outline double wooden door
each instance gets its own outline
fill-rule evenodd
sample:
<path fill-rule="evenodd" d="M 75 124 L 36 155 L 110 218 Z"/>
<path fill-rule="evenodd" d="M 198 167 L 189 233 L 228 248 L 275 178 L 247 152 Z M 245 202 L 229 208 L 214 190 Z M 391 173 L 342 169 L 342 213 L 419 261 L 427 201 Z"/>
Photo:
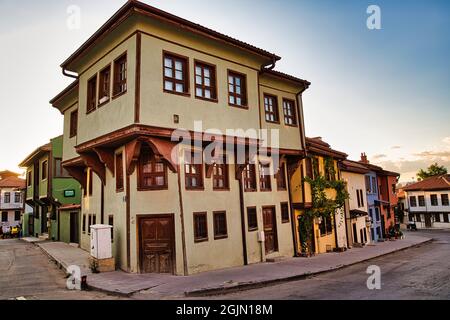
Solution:
<path fill-rule="evenodd" d="M 275 207 L 264 207 L 263 210 L 264 233 L 265 237 L 265 253 L 268 254 L 278 251 L 277 228 Z"/>
<path fill-rule="evenodd" d="M 143 217 L 139 219 L 139 229 L 140 241 L 139 245 L 140 255 L 140 269 L 141 273 L 164 273 L 173 274 L 175 265 L 175 251 L 174 247 L 175 242 L 174 221 L 173 215 L 157 215 L 149 217 Z"/>

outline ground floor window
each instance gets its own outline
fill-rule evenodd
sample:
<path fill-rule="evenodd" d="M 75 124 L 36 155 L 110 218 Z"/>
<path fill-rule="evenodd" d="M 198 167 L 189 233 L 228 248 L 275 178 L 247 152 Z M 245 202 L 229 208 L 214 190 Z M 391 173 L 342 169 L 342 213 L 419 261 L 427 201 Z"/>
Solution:
<path fill-rule="evenodd" d="M 8 212 L 2 212 L 2 222 L 8 222 Z"/>
<path fill-rule="evenodd" d="M 87 215 L 83 214 L 82 219 L 82 232 L 85 233 L 86 233 L 86 216 Z"/>
<path fill-rule="evenodd" d="M 21 212 L 19 211 L 15 211 L 15 221 L 20 221 L 21 219 Z"/>
<path fill-rule="evenodd" d="M 325 216 L 321 218 L 323 219 L 322 220 L 319 226 L 321 236 L 323 236 L 331 234 L 333 230 L 332 223 L 332 217 L 330 216 Z"/>
<path fill-rule="evenodd" d="M 215 212 L 213 213 L 214 219 L 214 238 L 217 239 L 223 239 L 228 237 L 227 228 L 227 224 L 226 213 L 225 211 L 221 211 L 219 212 Z"/>
<path fill-rule="evenodd" d="M 444 214 L 443 217 L 444 217 L 444 221 L 445 223 L 449 223 L 449 214 Z"/>
<path fill-rule="evenodd" d="M 194 213 L 193 219 L 194 221 L 194 238 L 195 242 L 200 242 L 207 241 L 208 239 L 207 215 L 207 213 L 206 212 L 202 212 L 200 213 Z"/>
<path fill-rule="evenodd" d="M 435 216 L 435 222 L 440 222 L 441 221 L 440 218 L 440 213 L 436 213 Z"/>

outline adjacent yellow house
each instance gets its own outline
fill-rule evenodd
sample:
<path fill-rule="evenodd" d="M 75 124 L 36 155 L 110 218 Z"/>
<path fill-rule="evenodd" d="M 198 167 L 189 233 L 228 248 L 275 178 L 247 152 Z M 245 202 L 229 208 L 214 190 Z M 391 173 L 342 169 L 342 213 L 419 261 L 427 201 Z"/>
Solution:
<path fill-rule="evenodd" d="M 331 182 L 340 180 L 340 175 L 338 163 L 348 157 L 344 153 L 331 149 L 330 145 L 325 142 L 320 138 L 306 138 L 306 144 L 307 156 L 295 169 L 291 183 L 291 190 L 295 215 L 295 231 L 297 255 L 308 255 L 322 253 L 331 252 L 337 249 L 346 247 L 345 220 L 344 212 L 343 208 L 339 210 L 334 210 L 323 217 L 319 217 L 307 218 L 312 211 L 319 209 L 314 198 L 314 191 L 308 179 L 314 180 L 322 176 L 325 181 Z M 328 200 L 336 200 L 336 190 L 332 188 L 324 188 L 324 194 Z"/>

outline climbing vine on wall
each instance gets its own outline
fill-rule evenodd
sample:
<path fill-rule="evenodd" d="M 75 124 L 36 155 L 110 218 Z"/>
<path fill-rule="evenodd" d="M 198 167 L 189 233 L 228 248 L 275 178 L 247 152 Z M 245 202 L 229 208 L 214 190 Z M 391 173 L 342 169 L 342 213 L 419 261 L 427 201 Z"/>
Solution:
<path fill-rule="evenodd" d="M 331 158 L 325 158 L 324 164 L 325 168 L 325 176 L 314 171 L 314 178 L 309 177 L 305 177 L 304 181 L 310 184 L 312 195 L 312 208 L 307 210 L 304 214 L 299 217 L 300 233 L 302 249 L 303 253 L 307 253 L 312 251 L 313 223 L 316 218 L 329 218 L 333 216 L 336 211 L 343 208 L 346 200 L 349 199 L 349 195 L 346 189 L 346 185 L 344 181 L 336 179 L 336 171 L 334 165 L 334 160 Z M 336 191 L 336 195 L 334 199 L 327 198 L 326 189 L 333 189 Z"/>

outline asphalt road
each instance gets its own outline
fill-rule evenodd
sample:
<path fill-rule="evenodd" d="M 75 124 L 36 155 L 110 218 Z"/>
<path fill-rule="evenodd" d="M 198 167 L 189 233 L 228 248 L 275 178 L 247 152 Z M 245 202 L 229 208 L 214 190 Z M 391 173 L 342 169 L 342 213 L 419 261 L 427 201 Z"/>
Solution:
<path fill-rule="evenodd" d="M 66 280 L 64 272 L 57 268 L 42 252 L 39 248 L 31 244 L 15 239 L 9 240 L 0 240 L 0 300 L 23 298 L 27 300 L 65 300 L 96 299 L 117 299 L 102 293 L 73 291 L 66 290 Z"/>
<path fill-rule="evenodd" d="M 264 300 L 268 299 L 279 300 L 308 299 L 349 299 L 353 300 L 376 299 L 450 299 L 450 231 L 419 231 L 417 234 L 433 238 L 434 242 L 399 252 L 337 271 L 316 276 L 303 280 L 220 296 L 209 297 L 208 299 Z M 123 299 L 99 292 L 73 291 L 66 290 L 66 284 L 65 274 L 34 245 L 17 240 L 0 240 L 0 299 L 16 299 L 20 297 L 30 300 L 44 299 L 51 300 L 74 300 L 85 299 L 89 300 L 114 299 Z M 372 265 L 380 266 L 381 272 L 381 290 L 369 290 L 366 284 L 368 277 L 367 268 Z M 135 297 L 142 300 L 142 296 Z"/>
<path fill-rule="evenodd" d="M 450 231 L 419 231 L 418 234 L 435 239 L 431 243 L 402 251 L 330 273 L 315 276 L 308 279 L 222 296 L 210 297 L 216 299 L 293 300 L 303 299 L 322 300 L 334 299 L 339 300 L 372 300 L 396 299 L 400 300 L 415 299 L 450 299 Z M 367 280 L 369 276 L 366 272 L 370 265 L 380 266 L 381 272 L 381 290 L 368 290 L 367 285 Z"/>

